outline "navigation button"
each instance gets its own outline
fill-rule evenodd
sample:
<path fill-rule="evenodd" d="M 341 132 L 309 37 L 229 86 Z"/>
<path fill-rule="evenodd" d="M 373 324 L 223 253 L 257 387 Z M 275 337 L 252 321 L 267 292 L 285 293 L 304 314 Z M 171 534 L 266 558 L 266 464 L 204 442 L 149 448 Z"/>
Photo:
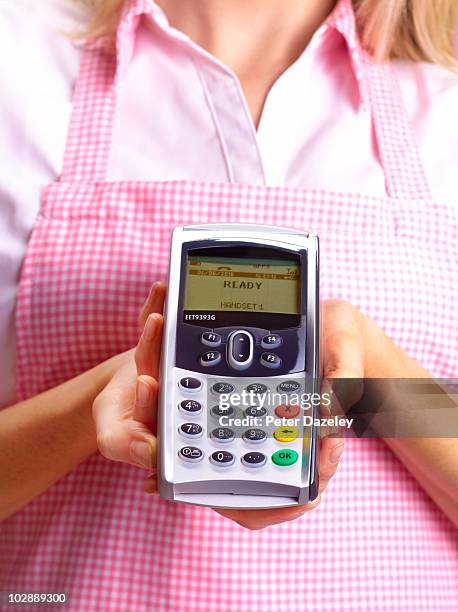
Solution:
<path fill-rule="evenodd" d="M 227 348 L 227 356 L 228 364 L 233 368 L 237 370 L 243 370 L 248 368 L 252 364 L 253 358 L 254 340 L 252 334 L 243 330 L 239 330 L 234 332 L 229 336 Z"/>

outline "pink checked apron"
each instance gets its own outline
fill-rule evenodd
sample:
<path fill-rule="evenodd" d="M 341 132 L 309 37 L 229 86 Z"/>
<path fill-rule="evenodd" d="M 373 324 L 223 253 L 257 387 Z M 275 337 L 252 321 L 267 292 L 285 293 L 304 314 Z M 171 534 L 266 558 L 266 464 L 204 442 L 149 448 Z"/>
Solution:
<path fill-rule="evenodd" d="M 212 184 L 188 182 L 106 182 L 115 111 L 114 60 L 92 44 L 84 52 L 77 84 L 62 177 L 46 190 L 22 272 L 17 313 L 18 389 L 22 399 L 52 387 L 137 343 L 137 315 L 153 280 L 166 278 L 170 232 L 175 225 L 205 222 L 265 223 L 311 230 L 321 237 L 323 296 L 349 300 L 374 319 L 392 338 L 436 376 L 458 376 L 456 313 L 458 294 L 456 224 L 452 207 L 433 202 L 395 80 L 388 66 L 368 65 L 370 105 L 381 164 L 386 178 L 388 197 L 231 184 Z M 142 493 L 143 471 L 95 455 L 6 522 L 0 533 L 1 588 L 15 591 L 68 592 L 70 610 L 257 612 L 323 610 L 457 610 L 458 601 L 457 537 L 453 527 L 381 440 L 352 441 L 348 445 L 340 467 L 319 508 L 296 521 L 257 532 L 248 531 L 207 509 L 171 503 Z"/>

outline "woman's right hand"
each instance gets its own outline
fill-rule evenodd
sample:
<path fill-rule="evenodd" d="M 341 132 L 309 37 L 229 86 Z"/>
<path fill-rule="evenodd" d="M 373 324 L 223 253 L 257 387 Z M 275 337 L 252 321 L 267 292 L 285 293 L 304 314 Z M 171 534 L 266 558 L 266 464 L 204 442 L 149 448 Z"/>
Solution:
<path fill-rule="evenodd" d="M 156 466 L 156 420 L 159 364 L 161 348 L 163 320 L 162 314 L 165 292 L 165 286 L 161 283 L 154 283 L 139 318 L 143 331 L 136 348 L 125 353 L 123 361 L 101 393 L 97 396 L 93 404 L 93 413 L 96 429 L 98 450 L 108 459 L 125 462 L 153 470 Z"/>

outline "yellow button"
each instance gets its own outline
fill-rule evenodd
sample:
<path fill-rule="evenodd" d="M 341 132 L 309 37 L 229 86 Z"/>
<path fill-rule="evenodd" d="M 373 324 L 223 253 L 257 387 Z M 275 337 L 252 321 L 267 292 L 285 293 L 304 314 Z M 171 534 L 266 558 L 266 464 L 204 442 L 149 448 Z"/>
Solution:
<path fill-rule="evenodd" d="M 278 427 L 274 432 L 274 436 L 276 440 L 282 443 L 287 443 L 296 440 L 299 434 L 299 431 L 297 427 L 283 426 L 285 427 Z"/>

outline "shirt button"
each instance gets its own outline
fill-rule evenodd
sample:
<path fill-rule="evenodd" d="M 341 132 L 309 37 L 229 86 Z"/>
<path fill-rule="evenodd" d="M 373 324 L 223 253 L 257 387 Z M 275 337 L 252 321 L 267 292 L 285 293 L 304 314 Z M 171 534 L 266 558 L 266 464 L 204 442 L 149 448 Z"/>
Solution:
<path fill-rule="evenodd" d="M 295 441 L 299 435 L 299 431 L 297 427 L 291 427 L 285 426 L 287 427 L 278 427 L 274 432 L 274 438 L 278 441 L 282 443 L 287 443 Z"/>
<path fill-rule="evenodd" d="M 183 460 L 187 462 L 194 463 L 201 461 L 204 455 L 203 451 L 196 447 L 191 446 L 182 447 L 178 452 L 179 457 Z"/>
<path fill-rule="evenodd" d="M 300 410 L 299 406 L 297 405 L 282 404 L 275 408 L 275 414 L 280 418 L 295 418 L 299 414 Z"/>
<path fill-rule="evenodd" d="M 229 467 L 234 463 L 235 459 L 233 454 L 228 451 L 223 451 L 219 450 L 212 453 L 210 457 L 210 462 L 217 466 L 224 467 Z"/>
<path fill-rule="evenodd" d="M 279 466 L 289 466 L 294 464 L 298 459 L 298 453 L 294 450 L 281 449 L 277 451 L 273 454 L 271 458 L 273 463 Z"/>
<path fill-rule="evenodd" d="M 202 387 L 202 382 L 199 380 L 195 378 L 189 377 L 184 377 L 186 378 L 182 378 L 179 382 L 179 387 L 184 390 L 191 392 L 195 392 L 199 391 Z"/>
<path fill-rule="evenodd" d="M 241 462 L 247 467 L 262 467 L 266 462 L 267 458 L 263 453 L 257 452 L 249 452 L 242 457 Z"/>

